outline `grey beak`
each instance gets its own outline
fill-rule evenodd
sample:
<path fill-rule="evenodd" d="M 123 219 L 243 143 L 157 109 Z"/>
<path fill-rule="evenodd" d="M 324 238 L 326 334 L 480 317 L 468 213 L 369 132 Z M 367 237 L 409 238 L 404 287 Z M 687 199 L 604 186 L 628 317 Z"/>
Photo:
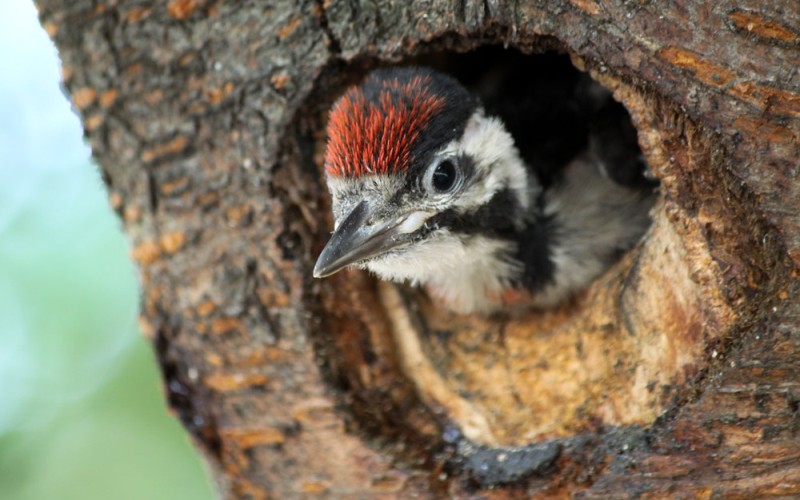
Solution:
<path fill-rule="evenodd" d="M 341 270 L 347 266 L 380 254 L 397 247 L 408 241 L 407 234 L 398 227 L 405 221 L 404 217 L 370 225 L 366 224 L 373 212 L 366 201 L 362 201 L 351 211 L 334 232 L 317 260 L 313 273 L 315 278 L 321 278 L 329 276 Z"/>

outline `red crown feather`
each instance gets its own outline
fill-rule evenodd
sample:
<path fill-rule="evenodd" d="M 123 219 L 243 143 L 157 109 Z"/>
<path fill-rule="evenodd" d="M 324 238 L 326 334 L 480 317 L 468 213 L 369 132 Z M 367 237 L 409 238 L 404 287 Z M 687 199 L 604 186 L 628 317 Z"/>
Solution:
<path fill-rule="evenodd" d="M 327 129 L 328 141 L 325 159 L 325 167 L 329 175 L 353 177 L 374 174 L 387 174 L 406 169 L 411 161 L 411 148 L 418 136 L 432 118 L 444 105 L 444 99 L 429 92 L 430 76 L 420 75 L 401 83 L 397 78 L 381 80 L 377 99 L 367 99 L 361 87 L 353 87 L 338 101 L 331 113 Z"/>

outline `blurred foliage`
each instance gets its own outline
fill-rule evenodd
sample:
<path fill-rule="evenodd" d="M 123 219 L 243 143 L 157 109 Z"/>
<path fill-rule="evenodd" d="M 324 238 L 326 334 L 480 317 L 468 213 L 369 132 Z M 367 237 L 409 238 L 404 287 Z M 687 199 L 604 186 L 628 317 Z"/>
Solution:
<path fill-rule="evenodd" d="M 80 125 L 59 90 L 56 55 L 43 30 L 38 26 L 33 5 L 26 0 L 12 0 L 0 18 L 0 162 L 0 499 L 201 499 L 214 497 L 199 458 L 179 424 L 166 410 L 159 377 L 149 345 L 139 334 L 136 325 L 137 283 L 117 217 L 110 210 L 96 167 L 88 162 L 88 150 L 82 143 Z"/>

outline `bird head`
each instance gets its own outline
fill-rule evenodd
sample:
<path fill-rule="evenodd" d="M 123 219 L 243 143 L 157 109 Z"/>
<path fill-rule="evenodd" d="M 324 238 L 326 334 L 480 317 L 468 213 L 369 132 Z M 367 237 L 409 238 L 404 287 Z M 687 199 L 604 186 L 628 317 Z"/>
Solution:
<path fill-rule="evenodd" d="M 495 249 L 487 235 L 499 236 L 518 227 L 537 188 L 529 179 L 512 138 L 498 119 L 486 116 L 478 99 L 455 80 L 445 75 L 423 68 L 396 68 L 373 71 L 361 85 L 350 88 L 334 105 L 330 113 L 325 167 L 335 223 L 334 232 L 318 259 L 314 271 L 314 277 L 327 277 L 348 266 L 367 268 L 385 279 L 423 283 L 435 282 L 438 275 L 456 273 L 472 264 L 480 266 L 480 253 L 503 251 L 499 242 Z"/>

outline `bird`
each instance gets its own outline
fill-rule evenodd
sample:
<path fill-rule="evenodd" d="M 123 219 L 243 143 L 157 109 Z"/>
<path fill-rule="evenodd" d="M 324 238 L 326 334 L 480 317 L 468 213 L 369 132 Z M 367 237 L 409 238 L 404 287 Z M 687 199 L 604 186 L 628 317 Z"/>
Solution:
<path fill-rule="evenodd" d="M 324 162 L 325 178 L 331 197 L 334 230 L 316 262 L 312 275 L 321 279 L 349 267 L 368 270 L 381 279 L 425 288 L 432 299 L 454 313 L 490 315 L 510 311 L 552 308 L 570 301 L 640 240 L 650 225 L 650 212 L 656 198 L 655 181 L 645 175 L 647 170 L 627 113 L 599 84 L 575 84 L 575 98 L 566 106 L 574 111 L 582 105 L 589 111 L 574 114 L 582 123 L 562 155 L 542 154 L 542 135 L 548 128 L 548 115 L 537 116 L 507 95 L 504 107 L 529 114 L 507 119 L 511 126 L 485 106 L 481 97 L 453 77 L 427 67 L 398 67 L 374 69 L 360 84 L 350 87 L 333 105 L 329 114 Z M 502 88 L 494 94 L 503 97 Z"/>

